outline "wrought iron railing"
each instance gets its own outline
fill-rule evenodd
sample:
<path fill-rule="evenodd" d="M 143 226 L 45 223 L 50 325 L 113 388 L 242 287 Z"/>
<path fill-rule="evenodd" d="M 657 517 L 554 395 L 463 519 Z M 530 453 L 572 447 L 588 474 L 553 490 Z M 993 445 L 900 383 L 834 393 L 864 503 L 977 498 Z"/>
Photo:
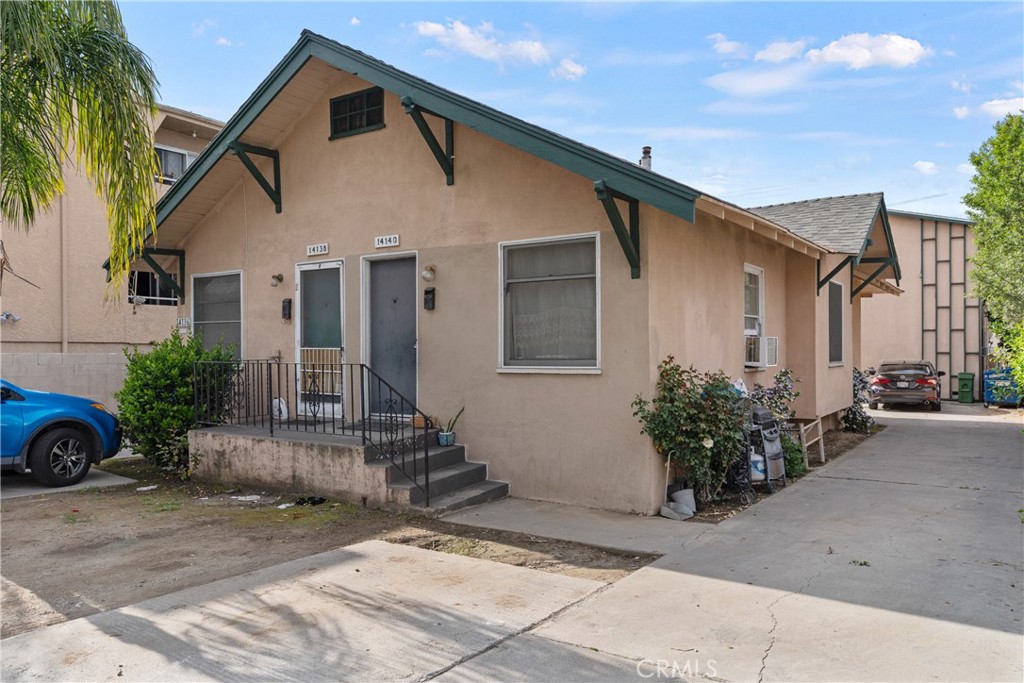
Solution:
<path fill-rule="evenodd" d="M 280 362 L 274 359 L 229 361 L 199 361 L 194 364 L 194 407 L 196 424 L 203 427 L 235 425 L 267 429 L 272 437 L 277 432 L 301 432 L 360 438 L 370 458 L 387 459 L 423 493 L 426 507 L 430 504 L 428 466 L 430 422 L 426 415 L 385 380 L 364 364 Z"/>

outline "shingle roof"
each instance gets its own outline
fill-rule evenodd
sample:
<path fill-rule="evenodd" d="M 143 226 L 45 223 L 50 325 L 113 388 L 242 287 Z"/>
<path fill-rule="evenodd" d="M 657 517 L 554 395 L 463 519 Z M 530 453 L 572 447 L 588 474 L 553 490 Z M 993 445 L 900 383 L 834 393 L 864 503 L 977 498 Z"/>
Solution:
<path fill-rule="evenodd" d="M 821 198 L 790 203 L 748 208 L 750 212 L 759 215 L 792 231 L 801 237 L 838 252 L 852 254 L 860 253 L 870 233 L 883 199 L 881 192 Z"/>

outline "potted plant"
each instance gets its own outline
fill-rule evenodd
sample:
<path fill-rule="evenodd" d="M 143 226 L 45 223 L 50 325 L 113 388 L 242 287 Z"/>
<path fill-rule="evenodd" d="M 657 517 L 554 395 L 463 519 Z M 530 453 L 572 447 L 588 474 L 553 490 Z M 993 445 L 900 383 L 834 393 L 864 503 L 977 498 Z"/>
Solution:
<path fill-rule="evenodd" d="M 450 419 L 442 430 L 438 434 L 438 444 L 441 446 L 452 446 L 455 442 L 455 433 L 454 431 L 456 423 L 461 416 L 466 406 L 463 406 L 454 417 Z"/>

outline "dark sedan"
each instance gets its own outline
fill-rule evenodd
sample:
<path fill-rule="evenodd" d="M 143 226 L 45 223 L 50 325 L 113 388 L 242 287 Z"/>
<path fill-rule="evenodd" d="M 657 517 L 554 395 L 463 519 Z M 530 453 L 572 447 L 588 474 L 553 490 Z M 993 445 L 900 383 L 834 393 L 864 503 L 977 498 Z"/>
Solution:
<path fill-rule="evenodd" d="M 904 404 L 916 404 L 928 406 L 934 411 L 941 411 L 941 377 L 945 376 L 945 372 L 936 370 L 932 363 L 922 360 L 910 361 L 884 361 L 877 370 L 869 371 L 872 377 L 868 391 L 869 408 L 876 409 L 881 405 Z"/>

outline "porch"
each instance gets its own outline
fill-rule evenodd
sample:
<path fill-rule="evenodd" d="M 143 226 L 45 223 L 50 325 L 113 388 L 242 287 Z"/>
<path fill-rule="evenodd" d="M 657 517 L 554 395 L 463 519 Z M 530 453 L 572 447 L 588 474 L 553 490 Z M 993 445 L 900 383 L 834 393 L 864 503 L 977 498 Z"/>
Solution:
<path fill-rule="evenodd" d="M 306 491 L 352 503 L 435 516 L 451 510 L 507 496 L 508 483 L 488 480 L 486 464 L 466 461 L 466 445 L 438 446 L 436 432 L 425 414 L 365 365 L 333 363 L 287 363 L 274 360 L 196 362 L 194 373 L 196 423 L 201 427 L 189 433 L 189 448 L 194 475 L 200 479 Z"/>

